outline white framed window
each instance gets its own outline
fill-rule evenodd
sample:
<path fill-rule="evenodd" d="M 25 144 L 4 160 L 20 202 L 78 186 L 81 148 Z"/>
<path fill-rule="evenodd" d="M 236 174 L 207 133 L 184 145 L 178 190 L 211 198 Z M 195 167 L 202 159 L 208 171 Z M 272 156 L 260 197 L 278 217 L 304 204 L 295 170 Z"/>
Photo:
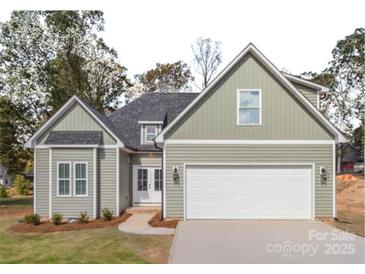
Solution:
<path fill-rule="evenodd" d="M 144 169 L 140 168 L 137 173 L 137 190 L 140 191 L 147 191 L 148 189 L 148 169 Z"/>
<path fill-rule="evenodd" d="M 154 169 L 154 187 L 155 191 L 162 191 L 162 169 Z"/>
<path fill-rule="evenodd" d="M 71 162 L 57 162 L 57 196 L 64 197 L 70 197 L 71 195 Z"/>
<path fill-rule="evenodd" d="M 156 136 L 157 136 L 158 132 L 158 126 L 154 125 L 146 125 L 145 128 L 145 135 L 144 142 L 148 143 L 152 143 Z"/>
<path fill-rule="evenodd" d="M 74 162 L 74 196 L 77 197 L 84 197 L 88 196 L 88 163 L 86 162 Z"/>
<path fill-rule="evenodd" d="M 262 110 L 261 89 L 238 89 L 237 92 L 237 125 L 261 125 L 262 121 Z"/>

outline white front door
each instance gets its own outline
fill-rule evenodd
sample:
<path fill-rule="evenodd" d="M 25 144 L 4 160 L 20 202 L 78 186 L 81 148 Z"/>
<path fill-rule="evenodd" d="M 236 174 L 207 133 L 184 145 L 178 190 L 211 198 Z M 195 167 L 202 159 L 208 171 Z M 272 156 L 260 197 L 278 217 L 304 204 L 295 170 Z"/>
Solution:
<path fill-rule="evenodd" d="M 134 179 L 133 182 L 134 204 L 161 204 L 162 180 L 162 169 L 159 167 L 134 166 L 133 171 L 133 175 Z"/>

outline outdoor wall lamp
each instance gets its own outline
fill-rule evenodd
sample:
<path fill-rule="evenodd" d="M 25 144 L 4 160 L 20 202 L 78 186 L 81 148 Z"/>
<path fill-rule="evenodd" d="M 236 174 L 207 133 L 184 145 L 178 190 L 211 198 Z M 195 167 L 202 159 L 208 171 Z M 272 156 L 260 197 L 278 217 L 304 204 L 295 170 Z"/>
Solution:
<path fill-rule="evenodd" d="M 320 172 L 321 184 L 327 184 L 327 171 L 325 166 L 321 166 L 320 168 Z"/>
<path fill-rule="evenodd" d="M 179 179 L 178 168 L 179 167 L 175 166 L 174 165 L 172 174 L 173 176 L 173 180 L 175 184 L 178 184 L 179 183 Z"/>

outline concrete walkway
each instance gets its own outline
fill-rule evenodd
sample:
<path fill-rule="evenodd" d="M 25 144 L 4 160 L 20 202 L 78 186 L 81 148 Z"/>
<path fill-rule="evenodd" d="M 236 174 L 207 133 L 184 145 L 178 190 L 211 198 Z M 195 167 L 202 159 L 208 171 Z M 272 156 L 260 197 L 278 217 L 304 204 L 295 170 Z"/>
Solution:
<path fill-rule="evenodd" d="M 125 222 L 121 223 L 118 227 L 119 230 L 128 233 L 140 234 L 153 235 L 172 235 L 176 232 L 174 228 L 152 227 L 148 224 L 148 222 L 156 213 L 156 211 L 134 211 L 132 216 L 129 217 Z"/>

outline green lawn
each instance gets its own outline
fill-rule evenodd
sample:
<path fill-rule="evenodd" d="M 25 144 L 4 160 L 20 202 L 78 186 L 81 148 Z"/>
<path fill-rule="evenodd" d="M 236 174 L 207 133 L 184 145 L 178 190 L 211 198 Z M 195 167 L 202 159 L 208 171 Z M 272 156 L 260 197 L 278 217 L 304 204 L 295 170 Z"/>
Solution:
<path fill-rule="evenodd" d="M 92 229 L 80 231 L 58 232 L 43 234 L 23 234 L 11 232 L 7 229 L 25 214 L 31 211 L 32 202 L 32 198 L 23 198 L 19 199 L 1 199 L 0 220 L 0 263 L 164 263 L 167 261 L 169 250 L 172 240 L 172 236 L 144 236 L 128 234 L 123 233 L 114 228 Z"/>

